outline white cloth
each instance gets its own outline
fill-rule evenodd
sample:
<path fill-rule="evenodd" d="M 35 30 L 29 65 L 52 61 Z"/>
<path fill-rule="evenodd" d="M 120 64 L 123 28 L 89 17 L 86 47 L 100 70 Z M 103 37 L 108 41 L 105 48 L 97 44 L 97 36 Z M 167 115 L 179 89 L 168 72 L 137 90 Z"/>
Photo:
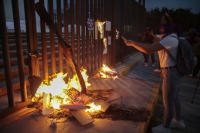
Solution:
<path fill-rule="evenodd" d="M 176 38 L 177 36 L 177 34 L 173 33 L 160 40 L 160 42 L 159 43 L 167 49 L 176 60 L 176 58 L 178 50 L 178 38 Z M 159 51 L 158 52 L 160 62 L 160 66 L 161 68 L 166 67 L 175 66 L 176 64 L 176 62 L 172 59 L 170 57 L 168 54 L 168 53 L 165 52 L 164 49 Z M 171 37 L 174 36 L 176 37 Z"/>

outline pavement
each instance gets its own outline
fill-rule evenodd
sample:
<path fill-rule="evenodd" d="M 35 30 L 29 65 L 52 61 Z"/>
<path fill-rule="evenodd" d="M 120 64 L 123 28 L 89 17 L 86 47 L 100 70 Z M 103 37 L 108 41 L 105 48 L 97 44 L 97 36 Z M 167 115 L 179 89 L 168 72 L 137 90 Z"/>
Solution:
<path fill-rule="evenodd" d="M 123 105 L 123 107 L 135 109 L 145 108 L 149 109 L 151 114 L 153 111 L 161 88 L 162 80 L 159 76 L 159 73 L 152 71 L 157 67 L 153 68 L 150 63 L 146 68 L 143 64 L 143 55 L 140 53 L 135 53 L 125 59 L 123 63 L 117 64 L 114 69 L 120 74 L 118 79 L 114 80 L 110 78 L 106 79 L 100 79 L 92 77 L 89 78 L 89 82 L 93 85 L 87 89 L 90 90 L 103 90 L 112 89 L 113 93 L 108 96 L 108 101 L 114 99 L 121 98 L 112 102 L 112 104 L 116 104 L 115 103 Z M 147 127 L 149 123 L 150 115 L 148 120 L 142 121 L 118 120 L 113 120 L 106 118 L 102 119 L 94 118 L 94 122 L 86 125 L 82 125 L 75 119 L 71 119 L 67 117 L 61 119 L 57 121 L 56 125 L 51 126 L 51 120 L 48 116 L 44 115 L 33 115 L 35 108 L 26 108 L 26 107 L 14 113 L 1 119 L 0 122 L 0 133 L 28 133 L 67 133 L 65 132 L 76 133 L 80 132 L 83 133 L 146 133 Z M 176 129 L 170 130 L 174 133 L 200 133 L 200 91 L 198 87 L 196 93 L 195 90 L 199 79 L 194 79 L 186 75 L 181 85 L 180 93 L 180 97 L 182 104 L 182 117 L 186 125 L 186 128 L 181 130 Z M 191 104 L 194 94 L 195 94 L 194 100 L 192 104 Z M 158 66 L 158 62 L 156 62 L 156 66 Z"/>

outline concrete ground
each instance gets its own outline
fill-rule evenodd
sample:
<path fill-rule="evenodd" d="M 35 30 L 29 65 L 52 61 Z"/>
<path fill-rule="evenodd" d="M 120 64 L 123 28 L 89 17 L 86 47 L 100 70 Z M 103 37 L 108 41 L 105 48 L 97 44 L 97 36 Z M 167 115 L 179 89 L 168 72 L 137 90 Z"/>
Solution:
<path fill-rule="evenodd" d="M 198 83 L 199 79 L 195 79 L 191 77 L 187 76 L 185 76 L 181 84 L 179 95 L 182 105 L 182 118 L 186 126 L 186 128 L 181 130 L 179 129 L 171 129 L 171 132 L 174 133 L 200 133 L 200 82 L 198 86 Z M 125 74 L 125 76 L 130 77 L 134 79 L 150 81 L 157 81 L 161 83 L 162 81 L 163 80 L 159 78 L 159 73 L 157 73 L 152 70 L 156 69 L 150 66 L 152 65 L 150 63 L 148 67 L 146 67 L 143 65 L 143 61 L 141 61 L 138 65 L 130 70 L 129 71 L 129 72 Z M 161 123 L 163 118 L 155 118 Z M 156 62 L 156 66 L 158 66 L 158 62 Z M 193 98 L 194 97 L 193 103 L 191 103 Z M 156 55 L 155 54 L 157 60 L 157 53 Z M 159 95 L 163 95 L 161 93 L 162 93 L 160 89 L 161 94 Z M 151 62 L 151 59 L 148 60 Z M 156 117 L 156 114 L 154 114 L 155 116 Z M 161 104 L 163 103 L 158 103 Z M 195 91 L 196 89 L 196 93 Z"/>
<path fill-rule="evenodd" d="M 143 62 L 143 57 L 141 53 L 137 53 L 125 59 L 124 63 L 117 64 L 115 68 L 117 72 L 121 74 L 117 80 L 109 79 L 97 79 L 93 77 L 89 78 L 89 82 L 93 85 L 87 89 L 90 90 L 94 90 L 113 89 L 114 91 L 109 97 L 109 101 L 120 96 L 122 97 L 121 101 L 117 100 L 113 102 L 120 103 L 127 107 L 132 108 L 139 108 L 144 107 L 149 109 L 153 111 L 159 92 L 160 86 L 162 81 L 159 77 L 159 73 L 152 71 L 156 68 L 153 68 L 149 65 L 148 67 L 144 67 Z M 90 124 L 82 126 L 76 119 L 63 118 L 57 121 L 56 126 L 52 126 L 50 120 L 48 116 L 40 115 L 35 116 L 33 113 L 36 110 L 33 108 L 23 108 L 15 113 L 4 118 L 0 120 L 0 132 L 3 133 L 28 133 L 65 133 L 63 132 L 78 133 L 78 132 L 87 133 L 145 133 L 148 125 L 149 124 L 149 120 L 138 122 L 131 121 L 125 120 L 118 120 L 114 121 L 106 118 L 104 119 L 100 119 L 94 118 L 94 122 Z M 183 81 L 181 85 L 180 96 L 182 103 L 183 113 L 183 119 L 186 125 L 186 129 L 182 130 L 172 130 L 172 133 L 199 133 L 200 129 L 200 105 L 199 107 L 200 99 L 200 91 L 198 87 L 193 104 L 191 103 L 197 83 L 198 79 L 193 79 L 186 76 Z"/>

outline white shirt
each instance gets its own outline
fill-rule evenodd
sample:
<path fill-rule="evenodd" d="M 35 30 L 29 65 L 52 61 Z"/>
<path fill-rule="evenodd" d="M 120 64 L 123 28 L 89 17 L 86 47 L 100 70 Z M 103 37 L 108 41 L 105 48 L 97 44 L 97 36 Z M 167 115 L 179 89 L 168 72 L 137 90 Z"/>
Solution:
<path fill-rule="evenodd" d="M 176 33 L 172 33 L 161 40 L 160 41 L 159 43 L 167 49 L 176 60 L 176 58 L 178 50 L 178 38 Z M 176 62 L 172 59 L 170 57 L 168 54 L 168 53 L 165 52 L 164 49 L 159 51 L 158 52 L 160 62 L 160 66 L 161 68 L 166 67 L 175 66 L 176 64 Z M 171 37 L 174 36 L 176 37 Z"/>

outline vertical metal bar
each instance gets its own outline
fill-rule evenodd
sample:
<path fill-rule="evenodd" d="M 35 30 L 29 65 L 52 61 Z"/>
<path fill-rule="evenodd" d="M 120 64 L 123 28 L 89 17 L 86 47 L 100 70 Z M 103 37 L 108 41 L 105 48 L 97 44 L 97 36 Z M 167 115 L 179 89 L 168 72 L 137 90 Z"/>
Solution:
<path fill-rule="evenodd" d="M 65 30 L 64 38 L 67 43 L 69 41 L 68 28 L 68 9 L 69 11 L 68 6 L 68 1 L 64 0 L 64 32 Z"/>
<path fill-rule="evenodd" d="M 98 62 L 97 54 L 98 56 L 97 51 L 97 44 L 98 44 L 96 40 L 97 39 L 94 39 L 94 54 L 95 52 L 94 57 L 94 61 L 95 59 L 94 66 L 94 70 L 98 69 L 97 68 Z M 94 19 L 96 22 L 97 18 L 97 2 L 98 1 L 94 0 Z M 95 38 L 95 34 L 96 34 L 94 31 L 94 38 Z"/>
<path fill-rule="evenodd" d="M 65 37 L 64 37 L 66 42 L 69 42 L 69 38 L 68 25 L 68 15 L 69 17 L 68 13 L 69 9 L 68 8 L 68 1 L 66 0 L 64 0 L 64 29 L 65 33 L 64 31 L 65 35 L 64 33 Z M 69 75 L 70 71 L 70 66 L 68 62 L 67 61 L 66 59 L 66 70 L 68 74 L 67 77 L 68 75 L 67 79 L 68 79 L 70 74 Z"/>
<path fill-rule="evenodd" d="M 87 62 L 87 69 L 90 73 L 91 72 L 89 68 L 90 58 L 90 56 L 89 51 L 90 53 L 89 48 L 89 33 L 87 29 L 86 31 L 86 50 L 87 58 L 86 56 L 87 60 L 86 58 Z M 89 0 L 86 0 L 86 18 L 90 17 L 89 16 L 88 13 L 89 15 Z"/>
<path fill-rule="evenodd" d="M 82 15 L 81 13 L 82 19 L 82 63 L 83 67 L 86 67 L 85 58 L 86 58 L 85 53 L 85 34 L 86 30 L 85 32 L 85 26 L 87 29 L 86 25 L 85 12 L 86 12 L 85 7 L 85 2 L 86 4 L 85 0 L 81 0 L 81 7 Z"/>
<path fill-rule="evenodd" d="M 33 49 L 31 43 L 33 39 L 32 36 L 33 33 L 31 32 L 32 24 L 32 18 L 29 16 L 31 16 L 31 12 L 30 1 L 24 0 L 25 17 L 26 21 L 26 28 L 27 44 L 28 52 L 29 52 Z M 29 73 L 29 75 L 34 75 L 34 70 L 31 64 L 31 58 L 29 55 L 28 57 Z"/>
<path fill-rule="evenodd" d="M 18 0 L 12 0 L 13 16 L 14 21 L 15 35 L 16 44 L 17 56 L 18 65 L 18 69 L 20 76 L 19 75 L 20 84 L 21 94 L 21 98 L 23 102 L 27 100 L 27 95 L 26 84 L 24 68 L 24 59 L 23 54 L 22 41 L 21 34 L 20 21 L 18 4 Z"/>
<path fill-rule="evenodd" d="M 125 46 L 123 40 L 119 38 L 120 40 L 120 61 L 123 62 L 124 54 Z M 122 3 L 120 3 L 121 7 L 119 8 L 121 8 L 120 13 L 120 20 L 124 20 L 124 0 L 119 1 Z M 120 21 L 120 30 L 119 30 L 121 35 L 124 36 L 124 21 Z"/>
<path fill-rule="evenodd" d="M 0 19 L 1 19 L 0 23 L 1 27 L 0 25 L 0 31 L 1 43 L 0 43 L 2 46 L 2 52 L 4 56 L 3 55 L 4 66 L 6 82 L 7 90 L 7 94 L 9 107 L 13 107 L 15 106 L 14 97 L 13 87 L 12 80 L 11 68 L 10 57 L 8 42 L 8 38 L 7 34 L 6 23 L 5 13 L 3 0 L 0 0 Z"/>
<path fill-rule="evenodd" d="M 106 55 L 108 54 L 103 54 L 104 48 L 105 48 L 103 43 L 103 39 L 107 37 L 107 35 L 105 29 L 105 25 L 107 24 L 104 24 L 103 28 L 104 26 L 103 30 L 104 28 L 104 34 L 103 32 L 104 36 L 102 40 L 101 38 L 102 42 L 101 40 L 101 44 L 102 48 L 101 46 L 102 51 L 101 62 L 101 67 L 102 65 L 102 64 L 106 64 Z M 101 21 L 105 22 L 106 21 L 105 16 L 105 5 L 104 0 L 101 0 L 101 10 L 100 8 L 101 12 L 101 17 L 100 15 Z"/>
<path fill-rule="evenodd" d="M 108 1 L 108 10 L 109 8 L 108 13 L 108 17 L 110 20 L 108 21 L 111 21 L 111 25 L 112 26 L 113 25 L 112 21 L 111 20 L 112 16 L 112 8 L 109 7 L 112 7 L 112 1 Z M 108 55 L 108 59 L 109 65 L 111 65 L 112 59 L 112 44 L 113 46 L 112 41 L 111 39 L 111 45 L 108 46 L 108 50 L 109 54 Z M 110 35 L 112 39 L 112 31 L 110 31 L 109 33 L 109 37 Z"/>
<path fill-rule="evenodd" d="M 50 74 L 55 74 L 56 72 L 56 59 L 55 58 L 56 54 L 55 50 L 56 52 L 55 46 L 55 42 L 54 33 L 52 29 L 50 29 L 50 44 L 51 58 L 51 71 L 52 73 Z M 53 4 L 53 0 L 48 0 L 49 12 L 49 14 L 52 20 L 54 20 Z"/>
<path fill-rule="evenodd" d="M 110 21 L 108 15 L 109 15 L 109 2 L 107 0 L 105 0 L 105 19 L 106 21 Z M 107 45 L 106 64 L 109 65 L 109 54 L 110 54 L 109 49 L 110 49 L 109 45 Z M 107 39 L 108 39 L 108 36 L 110 36 L 110 31 L 106 31 L 106 37 L 107 37 Z M 108 40 L 107 40 L 108 41 Z"/>
<path fill-rule="evenodd" d="M 33 39 L 33 43 L 30 45 L 34 45 L 32 47 L 34 48 L 34 52 L 32 52 L 37 54 L 39 52 L 38 49 L 37 34 L 37 28 L 36 30 L 37 25 L 36 21 L 35 6 L 35 0 L 30 0 L 31 2 L 31 10 L 32 24 Z M 37 73 L 34 73 L 38 76 L 40 76 L 40 70 L 39 59 L 34 57 L 31 58 L 35 61 L 32 61 L 32 63 L 34 66 L 35 72 Z"/>
<path fill-rule="evenodd" d="M 102 55 L 101 47 L 101 43 L 100 34 L 98 31 L 98 68 L 102 67 L 101 66 L 101 53 Z M 100 0 L 98 0 L 98 9 L 97 7 L 98 11 L 97 10 L 98 14 L 98 21 L 102 21 L 100 19 L 100 13 L 101 15 L 100 11 L 101 13 L 100 8 Z"/>
<path fill-rule="evenodd" d="M 24 0 L 25 13 L 26 25 L 27 40 L 28 52 L 31 54 L 39 53 L 38 52 L 37 35 L 36 30 L 36 22 L 35 15 L 34 2 L 35 4 L 34 0 Z M 38 59 L 35 57 L 29 56 L 29 69 L 30 75 L 35 75 L 40 76 L 39 63 Z"/>
<path fill-rule="evenodd" d="M 79 20 L 80 16 L 80 10 L 79 12 L 80 4 L 80 0 L 76 0 L 76 27 L 77 41 L 77 63 L 79 70 L 81 65 L 80 60 L 80 23 L 79 25 L 80 18 Z"/>
<path fill-rule="evenodd" d="M 48 80 L 48 67 L 47 54 L 47 50 L 46 35 L 46 30 L 45 26 L 46 26 L 44 21 L 41 19 L 40 18 L 41 32 L 41 41 L 42 53 L 43 67 L 43 77 L 47 82 Z M 44 0 L 39 0 L 43 5 L 44 5 Z"/>
<path fill-rule="evenodd" d="M 92 35 L 93 32 L 90 31 L 90 44 L 91 42 L 90 47 L 90 53 L 91 51 L 90 55 L 91 61 L 90 68 L 91 66 L 91 71 L 95 70 L 94 69 L 94 49 L 92 45 L 93 45 L 93 39 L 92 41 L 93 36 L 92 38 L 93 33 Z M 90 18 L 92 16 L 93 18 L 94 14 L 93 5 L 93 0 L 90 0 Z"/>
<path fill-rule="evenodd" d="M 111 21 L 111 20 L 110 13 L 111 15 L 110 9 L 111 11 L 110 7 L 111 5 L 110 4 L 111 2 L 110 1 L 106 1 L 107 4 L 106 5 L 107 12 L 106 17 L 107 20 L 110 21 Z M 106 46 L 108 47 L 108 52 L 106 60 L 108 66 L 109 65 L 110 65 L 111 49 L 111 45 Z M 107 36 L 111 36 L 111 31 L 109 31 L 107 35 Z M 112 26 L 112 23 L 111 24 Z M 112 42 L 111 43 L 112 45 Z"/>
<path fill-rule="evenodd" d="M 75 48 L 74 35 L 74 0 L 70 0 L 70 14 L 71 18 L 70 16 L 71 22 L 71 47 L 74 55 L 75 55 L 74 51 L 75 53 Z"/>
<path fill-rule="evenodd" d="M 31 10 L 32 24 L 32 28 L 33 32 L 32 30 L 33 34 L 33 41 L 34 43 L 33 44 L 34 52 L 38 52 L 38 48 L 37 37 L 37 33 L 36 26 L 37 28 L 36 19 L 35 8 L 34 3 L 35 5 L 35 0 L 30 0 L 31 4 L 30 2 L 31 6 Z"/>
<path fill-rule="evenodd" d="M 108 21 L 106 19 L 107 9 L 107 5 L 106 0 L 103 0 L 103 15 L 102 13 L 103 17 L 102 15 L 104 21 Z M 103 64 L 107 64 L 107 62 L 108 50 L 107 53 L 103 55 Z M 106 31 L 104 31 L 104 36 L 107 40 L 108 34 L 108 32 Z M 108 44 L 107 46 L 107 51 L 108 49 Z"/>
<path fill-rule="evenodd" d="M 108 13 L 107 8 L 107 4 L 106 0 L 103 0 L 104 5 L 103 3 L 104 7 L 103 5 L 104 15 L 103 17 L 105 18 L 103 18 L 106 22 L 107 18 L 107 11 Z"/>
<path fill-rule="evenodd" d="M 62 37 L 62 30 L 61 32 L 62 28 L 61 30 L 62 26 L 61 9 L 61 0 L 57 0 L 57 23 L 58 31 Z M 63 72 L 63 51 L 61 45 L 60 44 L 58 45 L 59 57 L 58 61 L 59 59 L 59 71 L 62 72 Z M 57 42 L 59 43 L 60 43 L 61 42 Z"/>
<path fill-rule="evenodd" d="M 115 34 L 116 28 L 116 0 L 113 0 L 112 13 L 112 31 L 111 29 L 112 33 L 112 53 L 113 51 L 112 56 L 112 66 L 114 66 L 116 62 L 116 40 L 115 36 L 116 32 Z"/>
<path fill-rule="evenodd" d="M 142 16 L 142 13 L 141 10 L 140 10 L 142 6 L 139 6 L 138 11 L 139 13 L 136 14 L 139 16 L 137 18 L 138 18 L 137 21 L 139 21 L 137 22 L 138 27 L 140 27 L 140 25 L 143 21 L 141 21 L 141 16 Z M 133 25 L 135 20 L 133 17 L 131 17 L 131 22 L 130 23 L 131 24 L 131 28 L 130 28 L 131 31 L 130 31 L 132 34 L 134 34 L 134 30 L 135 30 L 135 28 L 133 28 L 134 25 Z M 131 12 L 134 12 L 133 8 L 131 8 Z M 133 7 L 136 4 L 134 3 L 135 1 L 132 2 L 133 3 Z M 139 14 L 139 13 L 141 13 Z M 132 51 L 131 52 L 132 52 Z"/>
<path fill-rule="evenodd" d="M 103 16 L 104 12 L 103 8 L 104 4 L 103 6 L 103 0 L 100 0 L 100 4 L 101 2 L 100 7 L 100 17 L 101 21 L 105 22 L 104 21 L 104 17 Z M 103 39 L 100 39 L 101 45 L 101 53 L 100 66 L 102 66 L 103 62 L 103 56 L 104 58 L 103 49 L 104 51 Z M 104 34 L 103 32 L 105 38 L 105 28 L 103 28 L 104 30 Z M 105 27 L 105 23 L 104 26 L 102 27 Z"/>

